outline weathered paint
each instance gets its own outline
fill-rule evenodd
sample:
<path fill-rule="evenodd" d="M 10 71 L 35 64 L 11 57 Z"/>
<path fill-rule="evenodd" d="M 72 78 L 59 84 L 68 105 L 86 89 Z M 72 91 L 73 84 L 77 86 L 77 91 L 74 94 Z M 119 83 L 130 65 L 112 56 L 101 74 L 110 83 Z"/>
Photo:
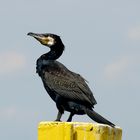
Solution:
<path fill-rule="evenodd" d="M 99 124 L 88 123 L 78 122 L 40 122 L 38 128 L 38 140 L 121 140 L 122 138 L 122 129 L 118 127 L 113 128 L 107 125 Z"/>

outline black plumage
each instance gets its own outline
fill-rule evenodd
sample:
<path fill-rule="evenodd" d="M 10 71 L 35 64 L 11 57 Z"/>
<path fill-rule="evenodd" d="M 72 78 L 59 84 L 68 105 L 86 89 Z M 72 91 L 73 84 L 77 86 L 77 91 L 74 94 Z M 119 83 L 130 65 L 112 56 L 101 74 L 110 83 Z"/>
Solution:
<path fill-rule="evenodd" d="M 73 72 L 68 69 L 62 64 L 55 59 L 57 59 L 62 55 L 64 48 L 64 46 L 59 36 L 58 36 L 54 34 L 42 34 L 28 33 L 28 35 L 32 36 L 35 38 L 42 44 L 49 47 L 50 51 L 48 53 L 41 55 L 37 61 L 37 66 L 36 68 L 37 72 L 41 78 L 43 83 L 46 90 L 50 96 L 56 103 L 57 108 L 58 110 L 58 114 L 56 120 L 56 121 L 60 121 L 61 117 L 64 112 L 65 111 L 69 111 L 70 115 L 67 121 L 71 121 L 74 114 L 80 114 L 78 115 L 86 114 L 92 119 L 99 123 L 102 123 L 114 126 L 114 124 L 104 118 L 93 110 L 94 106 L 96 103 L 96 101 L 93 95 L 84 78 L 78 74 Z"/>

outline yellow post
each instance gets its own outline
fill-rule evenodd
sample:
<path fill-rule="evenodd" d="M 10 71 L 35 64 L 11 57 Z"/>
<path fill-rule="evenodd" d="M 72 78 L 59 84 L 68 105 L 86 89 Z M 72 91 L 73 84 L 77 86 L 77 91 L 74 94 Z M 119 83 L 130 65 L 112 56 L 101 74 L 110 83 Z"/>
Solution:
<path fill-rule="evenodd" d="M 121 140 L 122 138 L 122 129 L 118 127 L 113 128 L 107 125 L 99 124 L 88 123 L 78 122 L 40 122 L 38 128 L 38 140 Z"/>

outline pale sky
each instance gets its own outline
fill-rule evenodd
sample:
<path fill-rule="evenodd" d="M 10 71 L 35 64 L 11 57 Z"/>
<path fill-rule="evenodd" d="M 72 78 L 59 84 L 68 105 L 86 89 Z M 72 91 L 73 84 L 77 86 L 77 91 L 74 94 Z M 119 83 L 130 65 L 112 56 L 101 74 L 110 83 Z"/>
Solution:
<path fill-rule="evenodd" d="M 123 140 L 139 139 L 140 113 L 139 109 L 140 105 L 140 85 L 140 78 L 139 74 L 140 70 L 140 1 L 136 0 L 119 0 L 115 1 L 109 0 L 97 0 L 99 1 L 91 0 L 69 0 L 50 0 L 52 1 L 44 0 L 37 1 L 35 0 L 1 0 L 0 3 L 0 40 L 0 82 L 1 86 L 0 115 L 0 138 L 4 140 L 33 140 L 37 139 L 37 126 L 40 121 L 50 121 L 56 119 L 57 110 L 55 104 L 47 94 L 39 77 L 35 72 L 36 62 L 37 58 L 44 53 L 49 51 L 49 49 L 41 45 L 34 39 L 26 35 L 28 32 L 45 33 L 54 33 L 60 35 L 66 48 L 59 61 L 69 68 L 71 70 L 80 74 L 87 79 L 97 101 L 95 108 L 96 111 L 123 129 Z M 74 116 L 73 121 L 79 121 L 94 122 L 87 116 L 78 116 Z M 65 113 L 62 119 L 65 121 L 70 113 Z"/>

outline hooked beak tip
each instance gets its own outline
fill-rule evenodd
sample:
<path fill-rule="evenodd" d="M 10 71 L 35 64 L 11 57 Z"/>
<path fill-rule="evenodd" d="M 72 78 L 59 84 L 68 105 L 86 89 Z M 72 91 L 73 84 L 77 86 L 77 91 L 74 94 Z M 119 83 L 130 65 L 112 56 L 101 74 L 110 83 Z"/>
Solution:
<path fill-rule="evenodd" d="M 40 37 L 40 34 L 32 33 L 34 32 L 30 32 L 26 35 L 28 35 L 37 39 L 41 38 Z"/>
<path fill-rule="evenodd" d="M 32 36 L 34 33 L 30 32 L 26 35 Z"/>

